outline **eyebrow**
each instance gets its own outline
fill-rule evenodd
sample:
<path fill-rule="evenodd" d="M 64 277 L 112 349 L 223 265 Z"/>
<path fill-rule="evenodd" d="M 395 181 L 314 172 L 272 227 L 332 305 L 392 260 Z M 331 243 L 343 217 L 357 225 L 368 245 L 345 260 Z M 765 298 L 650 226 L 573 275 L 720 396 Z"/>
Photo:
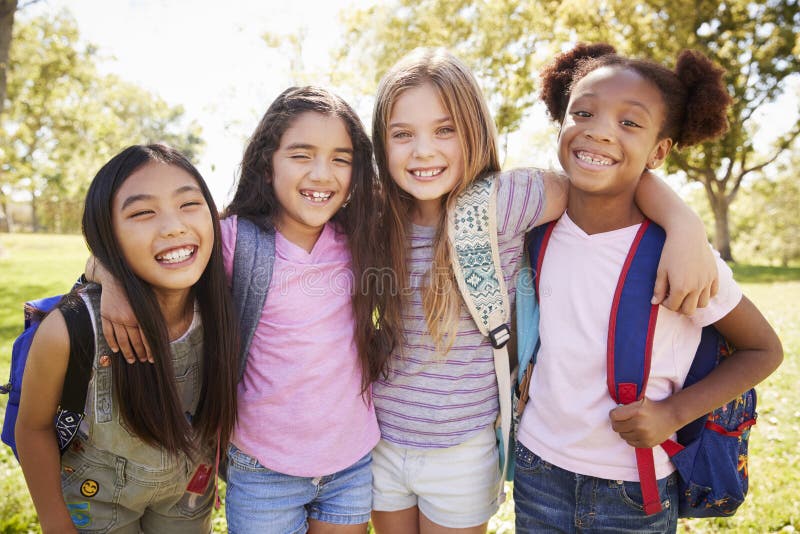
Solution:
<path fill-rule="evenodd" d="M 317 148 L 316 146 L 311 144 L 305 143 L 293 143 L 285 147 L 285 150 L 313 150 Z M 341 152 L 349 154 L 353 154 L 353 149 L 351 148 L 339 147 L 334 149 L 334 152 Z"/>
<path fill-rule="evenodd" d="M 433 120 L 433 124 L 440 124 L 453 121 L 449 115 Z M 400 127 L 407 127 L 411 124 L 403 122 L 394 122 L 389 124 L 389 128 Z"/>
<path fill-rule="evenodd" d="M 137 195 L 132 195 L 126 198 L 122 204 L 121 209 L 122 210 L 135 202 L 149 200 L 155 198 L 155 195 L 147 194 L 135 194 Z M 202 193 L 199 187 L 195 185 L 185 185 L 176 189 L 173 193 L 173 198 L 187 192 L 197 192 Z"/>

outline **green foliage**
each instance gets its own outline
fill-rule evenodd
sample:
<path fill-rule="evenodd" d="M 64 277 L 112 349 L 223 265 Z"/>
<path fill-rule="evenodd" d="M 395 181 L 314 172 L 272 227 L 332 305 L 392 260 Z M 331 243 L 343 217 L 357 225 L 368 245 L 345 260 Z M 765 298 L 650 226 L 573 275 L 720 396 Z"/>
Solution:
<path fill-rule="evenodd" d="M 776 177 L 762 179 L 742 187 L 742 193 L 739 201 L 732 211 L 734 247 L 737 256 L 753 261 L 776 263 L 784 267 L 800 259 L 800 213 L 797 208 L 800 204 L 800 187 L 795 176 L 795 170 L 800 162 L 800 155 L 795 153 L 790 164 L 779 165 Z"/>
<path fill-rule="evenodd" d="M 702 183 L 715 220 L 715 245 L 725 259 L 731 259 L 728 220 L 729 205 L 734 201 L 745 177 L 764 168 L 785 152 L 800 132 L 800 121 L 778 137 L 768 154 L 758 154 L 752 140 L 759 127 L 754 119 L 758 115 L 757 110 L 783 93 L 787 77 L 797 73 L 800 67 L 800 57 L 796 52 L 800 27 L 800 12 L 797 0 L 773 0 L 758 2 L 739 0 L 720 2 L 685 0 L 656 0 L 634 3 L 623 0 L 577 0 L 569 3 L 585 9 L 563 9 L 561 18 L 580 40 L 609 42 L 624 54 L 641 55 L 672 66 L 680 50 L 688 48 L 700 50 L 720 64 L 726 71 L 725 79 L 734 101 L 729 115 L 730 131 L 718 141 L 704 143 L 697 147 L 672 153 L 666 169 L 670 172 L 681 171 L 690 179 Z"/>
<path fill-rule="evenodd" d="M 0 197 L 21 191 L 27 192 L 34 208 L 36 229 L 78 231 L 82 198 L 93 175 L 111 156 L 129 144 L 162 141 L 173 145 L 195 158 L 203 145 L 197 123 L 185 124 L 181 106 L 170 106 L 160 98 L 112 75 L 100 75 L 95 65 L 96 48 L 80 44 L 77 24 L 67 12 L 61 12 L 28 19 L 20 17 L 15 21 L 8 76 L 8 106 L 0 131 Z"/>
<path fill-rule="evenodd" d="M 448 0 L 398 0 L 391 3 L 381 3 L 343 16 L 346 30 L 343 47 L 337 53 L 337 61 L 353 66 L 343 70 L 358 73 L 359 80 L 350 79 L 362 93 L 374 94 L 378 82 L 387 69 L 408 51 L 420 46 L 443 46 L 450 49 L 471 67 L 479 80 L 492 110 L 499 134 L 505 135 L 516 130 L 536 98 L 533 75 L 538 61 L 547 53 L 551 31 L 549 17 L 543 15 L 539 2 Z"/>
<path fill-rule="evenodd" d="M 715 221 L 715 245 L 725 259 L 731 259 L 728 208 L 734 200 L 745 177 L 769 165 L 785 152 L 800 132 L 800 121 L 779 136 L 767 154 L 757 153 L 753 143 L 759 109 L 783 93 L 786 79 L 800 70 L 800 13 L 797 0 L 786 0 L 713 2 L 704 0 L 650 0 L 642 3 L 625 0 L 516 1 L 458 0 L 397 0 L 356 11 L 343 17 L 347 32 L 337 59 L 355 66 L 348 82 L 359 85 L 363 93 L 372 93 L 384 71 L 407 51 L 419 45 L 449 47 L 473 68 L 490 102 L 500 135 L 515 131 L 536 98 L 535 73 L 554 52 L 577 41 L 607 41 L 622 53 L 643 56 L 672 65 L 680 49 L 691 48 L 703 51 L 727 69 L 726 81 L 734 101 L 729 117 L 730 131 L 720 140 L 672 154 L 666 170 L 681 173 L 702 184 Z"/>
<path fill-rule="evenodd" d="M 800 378 L 800 313 L 796 304 L 800 299 L 800 269 L 765 268 L 737 265 L 733 268 L 737 279 L 744 283 L 744 290 L 763 312 L 781 337 L 785 352 L 784 364 L 759 388 L 759 420 L 751 439 L 751 490 L 746 502 L 736 516 L 728 519 L 682 521 L 678 532 L 691 533 L 795 531 L 800 528 L 800 475 L 796 468 L 800 460 L 800 395 L 796 386 Z M 26 300 L 67 291 L 83 268 L 87 252 L 79 236 L 0 234 L 0 243 L 7 252 L 0 262 L 4 290 L 0 294 L 0 378 L 8 375 L 12 340 L 20 331 L 22 320 L 21 304 Z M 39 532 L 36 516 L 17 462 L 5 446 L 0 446 L 0 533 Z M 506 534 L 513 532 L 513 505 L 510 486 L 507 486 L 508 500 L 489 524 L 489 533 Z M 212 520 L 215 533 L 227 532 L 223 508 L 214 513 Z M 0 396 L 0 419 L 4 413 L 5 398 Z M 53 258 L 58 258 L 58 269 L 53 269 Z M 224 498 L 224 484 L 220 484 L 220 496 Z"/>

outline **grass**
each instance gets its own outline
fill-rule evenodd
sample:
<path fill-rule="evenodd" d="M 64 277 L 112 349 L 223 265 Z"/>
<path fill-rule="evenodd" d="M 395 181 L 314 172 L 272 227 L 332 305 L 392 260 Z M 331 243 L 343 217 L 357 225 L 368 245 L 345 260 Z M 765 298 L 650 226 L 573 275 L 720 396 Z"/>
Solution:
<path fill-rule="evenodd" d="M 759 421 L 752 434 L 750 450 L 750 492 L 744 505 L 733 518 L 724 519 L 680 521 L 679 533 L 734 533 L 794 532 L 800 530 L 800 471 L 796 466 L 800 465 L 800 394 L 796 386 L 800 381 L 800 288 L 800 268 L 788 268 L 735 265 L 734 272 L 749 298 L 761 309 L 778 333 L 784 343 L 785 359 L 780 369 L 759 386 Z M 80 236 L 0 234 L 4 254 L 0 263 L 0 381 L 8 375 L 12 342 L 21 329 L 24 301 L 67 291 L 83 268 L 87 252 Z M 0 534 L 41 532 L 19 466 L 8 448 L 0 445 Z M 513 503 L 509 499 L 490 523 L 490 532 L 500 534 L 513 532 Z M 227 531 L 222 508 L 213 517 L 215 533 Z M 0 414 L 4 414 L 6 400 L 4 396 L 0 400 Z M 224 497 L 224 485 L 220 489 Z"/>

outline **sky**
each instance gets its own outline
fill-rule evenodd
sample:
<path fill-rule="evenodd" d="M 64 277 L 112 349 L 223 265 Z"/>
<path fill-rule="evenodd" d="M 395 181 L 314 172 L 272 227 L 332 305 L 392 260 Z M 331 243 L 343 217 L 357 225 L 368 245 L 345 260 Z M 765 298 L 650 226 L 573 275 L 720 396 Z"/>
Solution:
<path fill-rule="evenodd" d="M 281 53 L 268 47 L 261 36 L 266 32 L 282 34 L 306 28 L 303 63 L 308 72 L 324 72 L 331 52 L 340 42 L 339 11 L 369 4 L 369 0 L 312 0 L 294 1 L 254 0 L 229 0 L 225 2 L 205 0 L 44 0 L 25 9 L 32 15 L 40 11 L 66 9 L 73 14 L 78 24 L 82 40 L 98 45 L 101 71 L 114 73 L 158 95 L 172 105 L 183 105 L 188 118 L 196 120 L 201 126 L 206 146 L 198 165 L 220 207 L 230 200 L 230 192 L 246 140 L 273 99 L 291 84 L 288 61 Z M 328 85 L 325 79 L 315 82 Z M 336 91 L 349 101 L 348 95 Z"/>
<path fill-rule="evenodd" d="M 98 46 L 101 71 L 114 73 L 158 95 L 172 105 L 183 105 L 187 117 L 201 124 L 206 147 L 198 165 L 220 208 L 230 200 L 238 165 L 247 139 L 268 106 L 281 91 L 293 83 L 287 58 L 280 51 L 268 48 L 262 37 L 266 31 L 278 35 L 305 30 L 302 60 L 308 83 L 317 83 L 332 89 L 354 106 L 367 127 L 372 100 L 347 93 L 349 88 L 331 87 L 326 77 L 314 75 L 326 72 L 331 52 L 342 43 L 339 13 L 372 5 L 379 0 L 226 0 L 43 0 L 25 9 L 32 15 L 43 10 L 68 9 L 77 20 L 82 40 Z M 554 129 L 540 106 L 509 140 L 507 165 L 556 166 Z M 763 110 L 761 115 L 765 128 L 761 128 L 756 141 L 762 147 L 797 120 L 797 96 L 800 92 L 800 76 L 796 76 L 787 92 L 791 96 Z"/>

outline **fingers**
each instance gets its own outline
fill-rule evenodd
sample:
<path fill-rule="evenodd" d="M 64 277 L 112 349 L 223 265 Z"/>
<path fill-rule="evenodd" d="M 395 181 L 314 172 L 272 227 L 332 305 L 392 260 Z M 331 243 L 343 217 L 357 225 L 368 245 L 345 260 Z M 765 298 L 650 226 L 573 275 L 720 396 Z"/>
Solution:
<path fill-rule="evenodd" d="M 719 276 L 715 277 L 711 285 L 710 292 L 709 294 L 711 299 L 717 295 L 719 288 Z"/>
<path fill-rule="evenodd" d="M 654 289 L 653 296 L 650 303 L 656 305 L 662 303 L 667 296 L 668 284 L 668 279 L 666 271 L 659 269 L 657 273 Z"/>
<path fill-rule="evenodd" d="M 685 300 L 691 293 L 681 289 L 677 289 L 670 283 L 668 295 L 661 305 L 675 312 L 680 312 Z"/>
<path fill-rule="evenodd" d="M 710 299 L 710 295 L 711 287 L 709 286 L 700 291 L 699 296 L 697 302 L 697 308 L 703 308 L 708 306 Z"/>
<path fill-rule="evenodd" d="M 121 352 L 126 361 L 131 364 L 137 361 L 144 362 L 153 362 L 149 347 L 141 333 L 138 326 L 134 325 L 128 325 L 112 321 L 105 316 L 101 316 L 103 333 L 112 351 L 116 353 Z"/>
<path fill-rule="evenodd" d="M 124 324 L 112 322 L 113 333 L 117 346 L 117 352 L 121 352 L 128 363 L 134 363 L 136 360 L 136 353 L 130 341 L 128 334 L 128 329 Z"/>
<path fill-rule="evenodd" d="M 115 353 L 119 352 L 119 344 L 117 343 L 113 325 L 112 322 L 105 317 L 101 315 L 101 319 L 102 327 L 103 334 L 111 350 Z"/>
<path fill-rule="evenodd" d="M 138 360 L 143 363 L 149 361 L 148 352 L 144 339 L 138 326 L 131 326 L 125 325 L 125 329 L 127 337 Z"/>

